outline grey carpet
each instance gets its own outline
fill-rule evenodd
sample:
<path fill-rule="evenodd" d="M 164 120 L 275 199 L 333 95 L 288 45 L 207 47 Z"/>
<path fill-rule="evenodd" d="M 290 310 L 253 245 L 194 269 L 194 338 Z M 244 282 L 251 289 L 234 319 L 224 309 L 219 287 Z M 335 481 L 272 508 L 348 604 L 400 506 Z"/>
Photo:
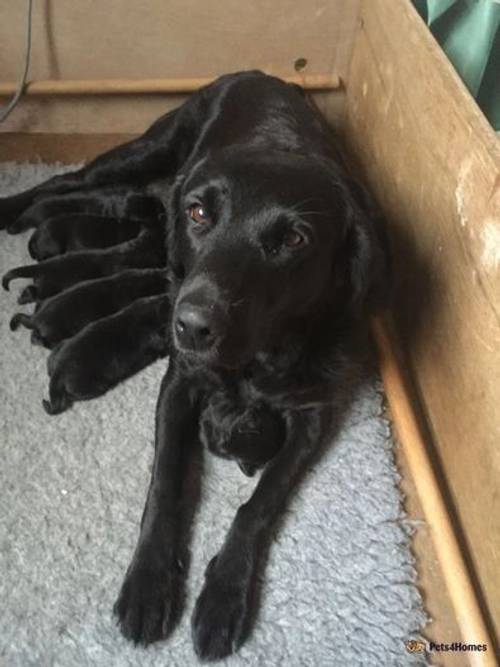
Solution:
<path fill-rule="evenodd" d="M 10 667 L 43 666 L 188 666 L 197 664 L 191 645 L 189 619 L 195 596 L 200 589 L 205 565 L 216 552 L 238 506 L 249 495 L 256 481 L 244 477 L 235 464 L 205 455 L 201 504 L 195 520 L 187 601 L 182 621 L 168 641 L 146 649 L 134 648 L 120 636 L 110 612 L 135 542 L 151 465 L 155 398 L 166 362 L 159 362 L 99 400 L 79 404 L 60 417 L 47 417 L 40 404 L 47 387 L 44 350 L 30 345 L 27 331 L 10 332 L 8 325 L 21 282 L 13 283 L 11 294 L 0 291 L 0 414 L 1 418 L 0 531 L 0 664 Z M 225 664 L 300 667 L 425 664 L 424 658 L 405 654 L 404 640 L 417 636 L 425 621 L 409 547 L 409 531 L 401 508 L 389 426 L 382 414 L 383 399 L 378 379 L 370 378 L 359 388 L 339 433 L 294 496 L 271 549 L 263 587 L 260 615 L 250 640 Z M 55 172 L 54 166 L 0 164 L 0 195 L 22 190 Z M 27 234 L 13 237 L 0 232 L 0 272 L 29 260 L 26 250 Z"/>

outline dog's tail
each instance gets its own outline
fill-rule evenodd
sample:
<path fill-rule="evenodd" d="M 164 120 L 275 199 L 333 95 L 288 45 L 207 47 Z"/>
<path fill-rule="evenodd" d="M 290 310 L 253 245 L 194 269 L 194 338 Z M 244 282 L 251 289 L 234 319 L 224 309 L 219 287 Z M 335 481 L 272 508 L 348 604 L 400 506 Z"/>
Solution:
<path fill-rule="evenodd" d="M 33 329 L 34 327 L 31 316 L 27 315 L 23 313 L 17 313 L 11 318 L 10 323 L 10 327 L 11 331 L 16 331 L 20 325 L 22 325 L 29 329 Z"/>
<path fill-rule="evenodd" d="M 50 379 L 49 392 L 49 400 L 44 399 L 42 402 L 43 407 L 50 416 L 60 414 L 68 409 L 72 406 L 73 401 L 68 394 L 59 374 L 55 371 Z"/>
<path fill-rule="evenodd" d="M 37 276 L 40 270 L 39 265 L 34 264 L 32 265 L 27 265 L 18 267 L 13 269 L 9 271 L 3 276 L 2 281 L 2 285 L 4 289 L 8 291 L 10 283 L 13 279 L 20 278 L 31 278 Z"/>

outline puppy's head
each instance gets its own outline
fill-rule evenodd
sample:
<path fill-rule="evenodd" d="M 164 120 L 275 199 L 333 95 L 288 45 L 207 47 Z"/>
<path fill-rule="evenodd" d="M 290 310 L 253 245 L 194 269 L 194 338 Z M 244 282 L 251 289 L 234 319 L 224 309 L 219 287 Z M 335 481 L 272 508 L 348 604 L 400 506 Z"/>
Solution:
<path fill-rule="evenodd" d="M 340 174 L 335 164 L 312 157 L 277 151 L 245 150 L 230 148 L 209 156 L 194 166 L 187 175 L 179 178 L 172 192 L 170 218 L 175 221 L 169 241 L 170 259 L 178 277 L 172 320 L 173 339 L 178 350 L 187 355 L 193 355 L 211 365 L 233 368 L 245 363 L 271 343 L 279 345 L 279 338 L 296 321 L 312 322 L 326 309 L 344 308 L 360 312 L 373 295 L 382 275 L 383 253 L 370 223 L 358 204 L 351 188 Z"/>

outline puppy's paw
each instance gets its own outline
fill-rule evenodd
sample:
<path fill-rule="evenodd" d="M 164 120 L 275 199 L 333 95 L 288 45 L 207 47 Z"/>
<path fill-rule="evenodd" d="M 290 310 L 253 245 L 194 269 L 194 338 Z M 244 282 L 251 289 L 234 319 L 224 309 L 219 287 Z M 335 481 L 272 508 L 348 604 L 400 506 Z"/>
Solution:
<path fill-rule="evenodd" d="M 249 590 L 247 583 L 232 580 L 217 575 L 217 562 L 212 560 L 207 570 L 205 585 L 197 601 L 192 618 L 192 635 L 195 650 L 201 661 L 212 661 L 219 660 L 237 651 L 244 640 L 248 630 Z"/>
<path fill-rule="evenodd" d="M 120 593 L 113 610 L 122 633 L 126 638 L 137 644 L 147 645 L 165 638 L 169 635 L 175 626 L 178 614 L 179 581 L 177 573 L 171 572 L 156 572 L 145 567 L 138 567 L 130 569 L 125 578 Z"/>
<path fill-rule="evenodd" d="M 46 413 L 51 416 L 59 415 L 67 410 L 73 406 L 73 400 L 64 392 L 60 392 L 57 396 L 54 396 L 54 392 L 51 391 L 52 395 L 50 400 L 42 399 L 42 405 Z"/>

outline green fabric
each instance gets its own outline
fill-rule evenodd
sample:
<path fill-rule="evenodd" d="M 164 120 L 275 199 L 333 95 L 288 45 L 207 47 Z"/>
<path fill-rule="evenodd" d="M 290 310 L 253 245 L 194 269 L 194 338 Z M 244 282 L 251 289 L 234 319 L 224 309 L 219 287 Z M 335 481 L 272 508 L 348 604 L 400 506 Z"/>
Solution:
<path fill-rule="evenodd" d="M 466 85 L 495 129 L 500 130 L 500 0 L 413 0 L 418 11 L 453 64 Z"/>

